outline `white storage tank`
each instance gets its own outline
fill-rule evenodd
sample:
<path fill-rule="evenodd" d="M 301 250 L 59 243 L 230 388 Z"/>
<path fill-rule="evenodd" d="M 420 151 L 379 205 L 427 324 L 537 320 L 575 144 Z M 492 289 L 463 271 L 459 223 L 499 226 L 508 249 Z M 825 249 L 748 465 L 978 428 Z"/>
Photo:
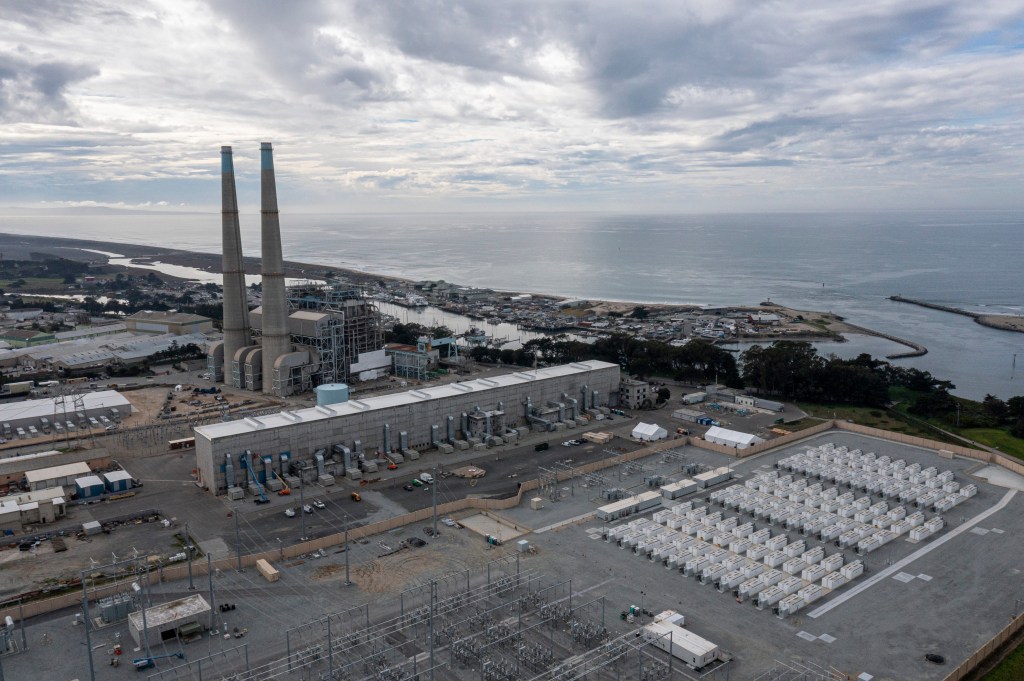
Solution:
<path fill-rule="evenodd" d="M 349 401 L 349 385 L 342 383 L 329 383 L 315 387 L 317 406 L 327 407 L 331 405 L 343 403 Z"/>

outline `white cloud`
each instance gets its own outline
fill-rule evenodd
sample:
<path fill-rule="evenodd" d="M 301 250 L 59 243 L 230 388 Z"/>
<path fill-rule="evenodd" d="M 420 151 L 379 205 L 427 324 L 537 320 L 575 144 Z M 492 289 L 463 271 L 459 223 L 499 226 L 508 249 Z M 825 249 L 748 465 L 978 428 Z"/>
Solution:
<path fill-rule="evenodd" d="M 274 140 L 281 190 L 291 203 L 324 209 L 386 204 L 389 209 L 494 198 L 504 206 L 559 205 L 594 208 L 642 205 L 657 210 L 753 209 L 858 207 L 867 196 L 892 203 L 970 202 L 970 188 L 984 186 L 1015 202 L 1021 180 L 1022 44 L 1024 8 L 1003 1 L 874 0 L 858 3 L 754 2 L 650 0 L 634 3 L 601 1 L 492 3 L 485 0 L 425 3 L 414 0 L 291 3 L 280 0 L 151 0 L 128 4 L 94 0 L 88 3 L 20 2 L 6 6 L 0 25 L 0 172 L 11 188 L 9 202 L 90 201 L 137 206 L 160 201 L 216 207 L 219 144 L 234 144 L 238 173 L 255 176 L 258 141 Z"/>

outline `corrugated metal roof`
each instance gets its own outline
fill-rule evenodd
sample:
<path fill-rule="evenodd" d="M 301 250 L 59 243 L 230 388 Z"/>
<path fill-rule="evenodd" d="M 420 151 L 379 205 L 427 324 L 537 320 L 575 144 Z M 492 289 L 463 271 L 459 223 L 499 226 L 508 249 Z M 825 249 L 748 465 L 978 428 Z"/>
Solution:
<path fill-rule="evenodd" d="M 29 484 L 64 477 L 88 475 L 91 471 L 89 467 L 85 462 L 82 462 L 34 470 L 26 472 L 25 476 Z"/>
<path fill-rule="evenodd" d="M 75 484 L 79 487 L 86 487 L 101 486 L 104 484 L 100 477 L 95 475 L 91 475 L 87 476 L 81 477 L 75 479 Z"/>
<path fill-rule="evenodd" d="M 319 421 L 340 416 L 419 403 L 426 401 L 474 393 L 484 393 L 497 388 L 526 384 L 540 379 L 555 378 L 588 373 L 595 370 L 617 368 L 615 364 L 597 361 L 589 361 L 525 371 L 521 371 L 492 377 L 417 389 L 403 392 L 367 398 L 363 400 L 353 399 L 343 403 L 292 411 L 293 419 L 276 414 L 196 427 L 194 431 L 197 438 L 215 439 L 262 430 L 291 426 L 297 423 Z"/>
<path fill-rule="evenodd" d="M 103 476 L 107 482 L 114 482 L 124 480 L 132 480 L 131 474 L 123 470 L 108 472 L 103 474 Z"/>
<path fill-rule="evenodd" d="M 65 412 L 71 417 L 75 413 L 74 404 L 70 399 L 64 404 L 59 403 L 57 398 L 47 398 L 10 403 L 0 404 L 0 422 L 20 421 L 25 419 L 52 418 L 56 417 L 62 419 Z M 87 392 L 81 394 L 83 405 L 86 410 L 117 407 L 124 414 L 130 413 L 130 402 L 116 391 L 110 390 Z"/>

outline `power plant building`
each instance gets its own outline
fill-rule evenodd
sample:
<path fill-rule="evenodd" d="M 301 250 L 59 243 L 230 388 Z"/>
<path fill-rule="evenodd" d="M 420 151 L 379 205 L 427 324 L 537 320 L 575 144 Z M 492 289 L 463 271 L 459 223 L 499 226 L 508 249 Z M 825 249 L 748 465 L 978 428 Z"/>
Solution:
<path fill-rule="evenodd" d="M 478 446 L 498 446 L 518 437 L 517 427 L 526 426 L 538 430 L 555 430 L 557 423 L 583 418 L 580 414 L 594 414 L 619 396 L 620 366 L 596 360 L 507 374 L 323 406 L 195 427 L 198 483 L 215 494 L 242 494 L 246 486 L 256 495 L 279 484 L 278 478 L 293 476 L 306 480 L 341 474 L 357 475 L 361 464 L 384 456 L 417 458 L 419 449 L 434 448 L 450 451 L 454 444 L 471 442 Z"/>
<path fill-rule="evenodd" d="M 247 304 L 241 248 L 241 240 L 231 147 L 222 147 L 222 210 L 224 317 L 224 341 L 210 345 L 207 361 L 213 379 L 234 387 L 282 397 L 311 390 L 319 385 L 350 380 L 351 373 L 360 374 L 358 366 L 361 355 L 380 349 L 383 342 L 383 329 L 377 308 L 357 290 L 339 285 L 308 285 L 286 288 L 272 150 L 271 143 L 261 143 L 261 241 L 262 305 L 250 311 Z"/>

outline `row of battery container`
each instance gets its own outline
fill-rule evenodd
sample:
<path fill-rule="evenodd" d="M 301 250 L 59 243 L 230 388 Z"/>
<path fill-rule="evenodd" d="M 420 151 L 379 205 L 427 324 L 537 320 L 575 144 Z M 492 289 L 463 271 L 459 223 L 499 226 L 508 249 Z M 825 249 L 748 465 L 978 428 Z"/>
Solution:
<path fill-rule="evenodd" d="M 765 471 L 757 474 L 742 485 L 752 493 L 745 496 L 734 491 L 735 486 L 713 493 L 712 498 L 727 493 L 730 498 L 739 498 L 739 503 L 791 502 L 845 517 L 853 517 L 869 508 L 876 508 L 869 496 L 855 498 L 853 489 L 904 504 L 912 503 L 919 508 L 945 512 L 977 494 L 978 490 L 974 483 L 961 487 L 956 481 L 950 480 L 938 488 L 901 481 L 893 482 L 887 486 L 870 485 L 860 486 L 842 493 L 839 487 L 824 487 L 821 482 L 810 482 L 803 478 L 794 479 L 793 475 L 780 475 L 778 471 Z M 880 514 L 874 513 L 870 517 Z"/>
<path fill-rule="evenodd" d="M 784 527 L 827 542 L 832 540 L 841 548 L 855 548 L 861 555 L 868 553 L 905 534 L 915 541 L 923 540 L 942 529 L 944 523 L 940 517 L 927 518 L 923 510 L 910 512 L 902 505 L 891 506 L 887 500 L 875 502 L 868 496 L 857 497 L 850 491 L 840 494 L 837 488 L 823 489 L 819 482 L 809 485 L 802 479 L 793 481 L 789 475 L 779 477 L 776 471 L 760 473 L 744 483 L 713 492 L 708 498 L 710 502 Z M 952 496 L 959 503 L 968 498 L 967 494 L 977 491 L 972 484 Z M 928 505 L 941 512 L 957 504 L 937 499 Z"/>
<path fill-rule="evenodd" d="M 784 533 L 773 537 L 769 529 L 755 530 L 752 523 L 739 524 L 736 518 L 724 518 L 721 513 L 708 513 L 708 508 L 690 501 L 656 512 L 652 519 L 640 518 L 625 524 L 606 528 L 603 532 L 606 541 L 617 543 L 620 547 L 693 577 L 705 584 L 714 584 L 720 592 L 731 592 L 740 600 L 753 599 L 758 608 L 773 607 L 782 618 L 862 575 L 865 567 L 859 560 L 846 564 L 842 553 L 826 555 L 822 546 L 808 549 L 804 540 L 790 541 Z"/>

